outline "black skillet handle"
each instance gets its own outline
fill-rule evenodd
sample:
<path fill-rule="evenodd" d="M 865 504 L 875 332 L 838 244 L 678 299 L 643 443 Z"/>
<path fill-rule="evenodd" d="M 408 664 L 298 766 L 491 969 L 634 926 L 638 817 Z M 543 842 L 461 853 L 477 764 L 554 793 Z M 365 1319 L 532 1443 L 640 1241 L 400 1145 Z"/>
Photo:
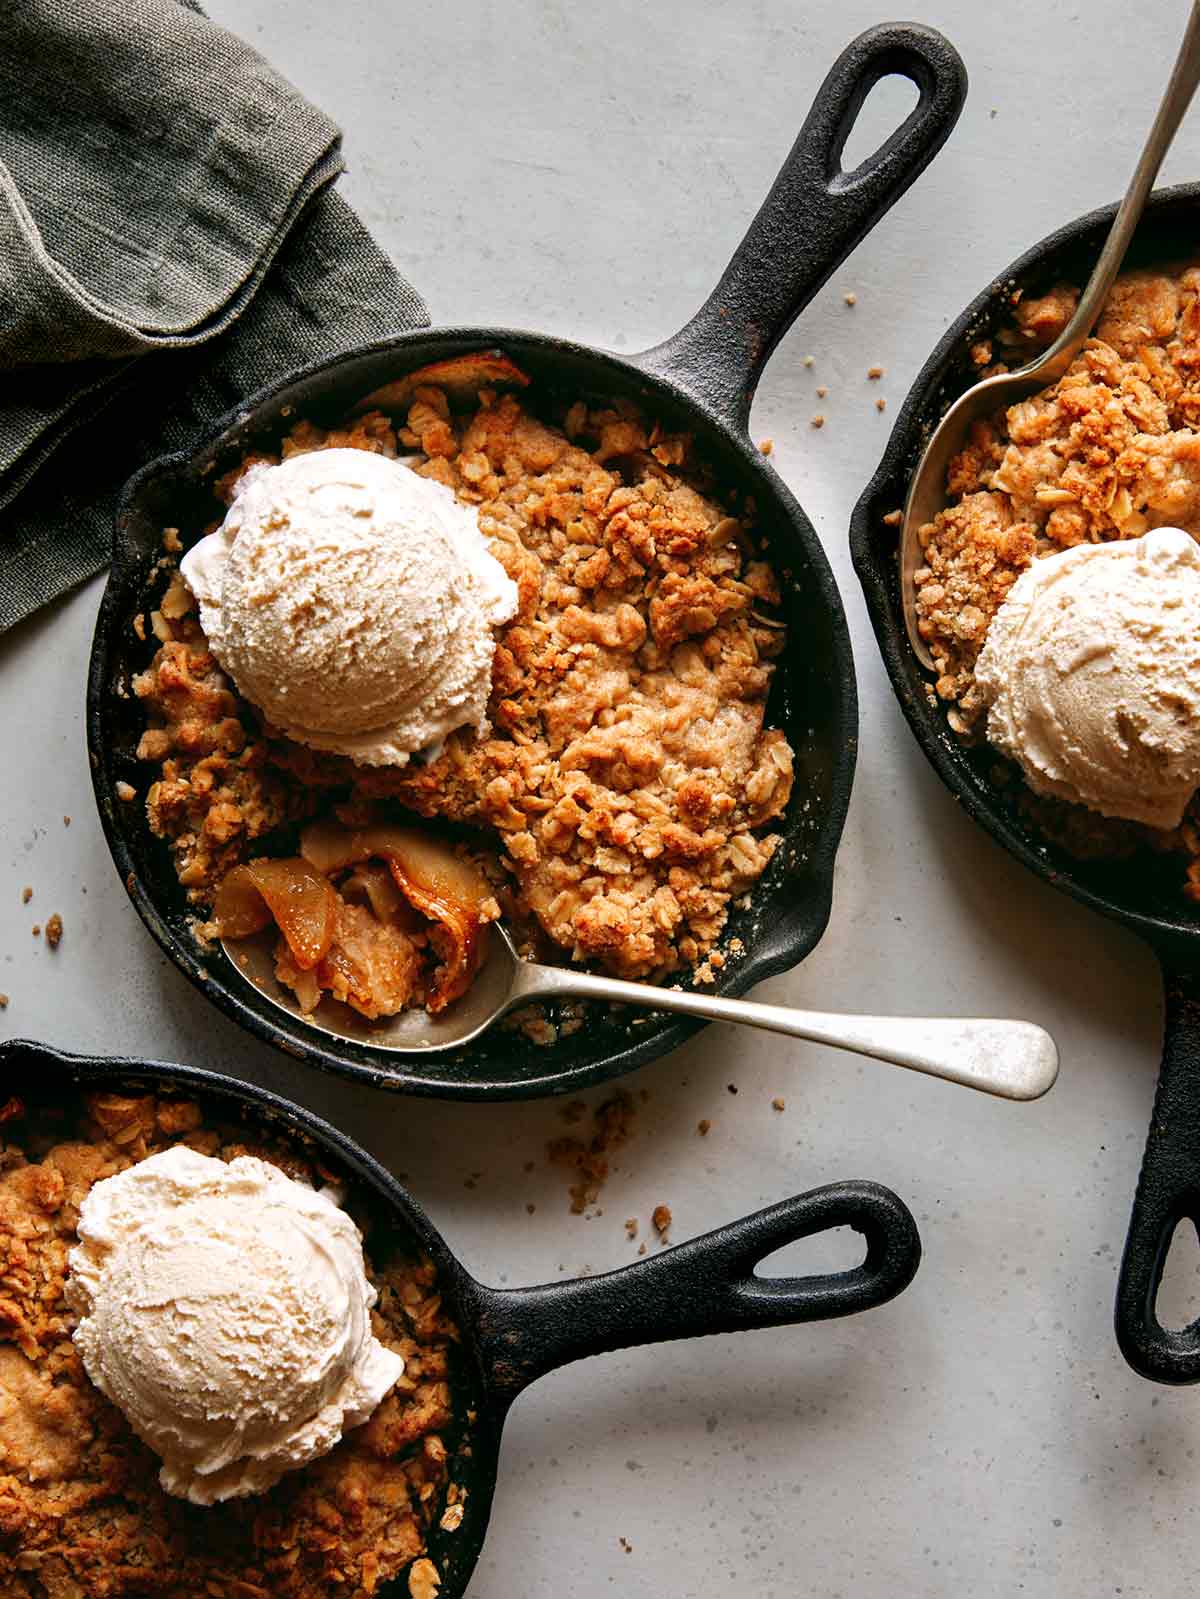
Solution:
<path fill-rule="evenodd" d="M 665 343 L 632 359 L 639 365 L 674 382 L 736 429 L 746 427 L 756 384 L 769 355 L 804 305 L 932 160 L 953 130 L 966 96 L 967 71 L 953 46 L 936 30 L 914 23 L 887 23 L 865 31 L 850 44 L 831 69 L 775 183 L 710 298 L 685 327 Z M 908 78 L 919 88 L 919 103 L 901 126 L 852 173 L 842 171 L 841 158 L 848 135 L 869 92 L 880 79 L 894 73 Z"/>
<path fill-rule="evenodd" d="M 1200 1318 L 1181 1330 L 1166 1330 L 1157 1319 L 1155 1301 L 1175 1228 L 1186 1217 L 1200 1232 L 1200 971 L 1175 966 L 1170 956 L 1163 956 L 1166 1009 L 1164 1051 L 1157 1091 L 1120 1271 L 1115 1312 L 1116 1334 L 1123 1356 L 1141 1376 L 1164 1383 L 1181 1384 L 1200 1382 Z"/>
<path fill-rule="evenodd" d="M 870 1182 L 844 1182 L 816 1189 L 612 1273 L 512 1291 L 474 1285 L 473 1298 L 482 1361 L 496 1408 L 502 1414 L 519 1392 L 538 1377 L 577 1358 L 646 1343 L 844 1316 L 881 1305 L 907 1287 L 920 1263 L 921 1245 L 915 1222 L 903 1202 L 889 1190 Z M 858 1268 L 826 1275 L 783 1279 L 759 1278 L 752 1270 L 758 1262 L 790 1242 L 841 1226 L 850 1226 L 866 1238 L 866 1258 Z"/>

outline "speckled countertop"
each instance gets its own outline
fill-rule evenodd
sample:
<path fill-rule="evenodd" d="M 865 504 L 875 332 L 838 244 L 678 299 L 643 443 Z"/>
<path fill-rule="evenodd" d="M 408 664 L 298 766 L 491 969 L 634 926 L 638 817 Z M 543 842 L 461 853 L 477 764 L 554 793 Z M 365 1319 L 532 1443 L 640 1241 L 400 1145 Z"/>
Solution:
<path fill-rule="evenodd" d="M 668 1202 L 679 1239 L 788 1194 L 844 1176 L 890 1183 L 918 1215 L 927 1254 L 915 1285 L 888 1308 L 848 1321 L 633 1351 L 570 1368 L 542 1381 L 518 1403 L 506 1432 L 499 1497 L 471 1599 L 597 1599 L 612 1592 L 685 1599 L 729 1591 L 773 1599 L 1164 1595 L 1195 1571 L 1200 1395 L 1148 1386 L 1124 1368 L 1110 1330 L 1116 1271 L 1156 1073 L 1162 999 L 1149 950 L 1032 880 L 957 813 L 905 729 L 877 659 L 845 548 L 849 510 L 878 457 L 895 407 L 940 331 L 997 268 L 1058 223 L 1120 193 L 1184 25 L 1181 0 L 1134 12 L 1115 1 L 989 6 L 941 1 L 921 9 L 963 52 L 973 84 L 960 127 L 928 173 L 827 286 L 774 356 L 752 420 L 826 541 L 855 632 L 862 706 L 862 751 L 828 934 L 805 966 L 765 986 L 763 995 L 830 1008 L 1027 1015 L 1053 1028 L 1064 1054 L 1061 1081 L 1048 1100 L 1021 1108 L 813 1046 L 715 1028 L 632 1080 L 650 1095 L 593 1221 L 568 1213 L 565 1175 L 546 1166 L 543 1147 L 562 1127 L 554 1105 L 474 1107 L 401 1102 L 325 1081 L 247 1040 L 190 989 L 143 932 L 115 876 L 93 814 L 81 731 L 84 671 L 99 582 L 0 642 L 1 767 L 0 1032 L 211 1065 L 267 1083 L 332 1117 L 402 1173 L 477 1276 L 512 1285 L 619 1265 L 635 1254 L 622 1222 Z M 586 7 L 550 0 L 435 7 L 318 7 L 275 0 L 212 0 L 214 15 L 247 35 L 347 129 L 344 192 L 426 295 L 435 319 L 539 327 L 628 351 L 658 341 L 704 298 L 775 174 L 827 66 L 853 34 L 886 15 L 864 0 L 817 8 L 800 0 Z M 1182 131 L 1163 181 L 1200 176 L 1200 109 Z M 835 1240 L 777 1257 L 778 1269 L 851 1260 L 850 1245 Z M 890 85 L 867 108 L 877 134 L 908 101 Z M 57 954 L 29 932 L 55 910 L 66 924 Z M 1194 1259 L 1172 1278 L 1177 1311 L 1198 1285 Z"/>

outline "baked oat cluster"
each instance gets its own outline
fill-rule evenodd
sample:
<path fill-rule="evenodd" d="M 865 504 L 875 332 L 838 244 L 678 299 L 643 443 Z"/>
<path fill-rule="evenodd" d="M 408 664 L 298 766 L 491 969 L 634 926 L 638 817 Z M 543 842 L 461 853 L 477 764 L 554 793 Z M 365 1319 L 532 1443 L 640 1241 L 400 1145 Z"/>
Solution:
<path fill-rule="evenodd" d="M 372 1274 L 381 1295 L 371 1318 L 376 1336 L 406 1361 L 403 1376 L 364 1426 L 348 1434 L 329 1455 L 290 1474 L 265 1495 L 200 1509 L 163 1492 L 158 1481 L 160 1460 L 132 1434 L 122 1414 L 90 1384 L 71 1336 L 75 1322 L 63 1295 L 80 1205 L 93 1184 L 176 1142 L 223 1159 L 255 1154 L 301 1179 L 315 1176 L 290 1147 L 248 1143 L 246 1130 L 208 1119 L 198 1103 L 170 1096 L 89 1094 L 76 1115 L 33 1113 L 12 1099 L 0 1111 L 0 1599 L 197 1599 L 326 1599 L 330 1593 L 364 1599 L 390 1578 L 408 1571 L 414 1591 L 437 1580 L 425 1546 L 430 1525 L 453 1526 L 464 1514 L 445 1438 L 453 1423 L 449 1354 L 457 1335 L 442 1309 L 432 1266 L 425 1259 L 389 1259 Z"/>
<path fill-rule="evenodd" d="M 1173 525 L 1200 537 L 1200 266 L 1174 270 L 1126 272 L 1117 280 L 1093 337 L 1058 383 L 973 428 L 965 449 L 950 462 L 947 484 L 951 504 L 920 532 L 925 562 L 916 575 L 919 628 L 937 665 L 936 693 L 947 704 L 949 725 L 963 737 L 982 736 L 986 708 L 974 670 L 994 615 L 1023 570 L 1040 559 L 1079 544 L 1137 538 L 1154 528 Z M 1060 284 L 1044 296 L 1016 303 L 1014 324 L 1000 333 L 998 351 L 987 343 L 972 351 L 978 365 L 1000 371 L 1053 342 L 1075 309 L 1077 289 Z M 1059 841 L 1080 855 L 1128 853 L 1149 831 L 1049 801 L 1030 805 Z M 1156 834 L 1155 845 L 1182 848 L 1193 857 L 1187 892 L 1200 898 L 1200 828 L 1189 812 L 1179 836 Z M 988 366 L 997 353 L 1005 365 Z"/>
<path fill-rule="evenodd" d="M 750 525 L 700 489 L 687 437 L 665 435 L 630 409 L 591 410 L 578 402 L 554 425 L 536 416 L 515 394 L 484 390 L 460 413 L 442 386 L 409 386 L 398 429 L 381 409 L 330 431 L 302 422 L 285 438 L 281 455 L 341 446 L 412 456 L 417 471 L 446 485 L 478 511 L 482 532 L 519 593 L 519 614 L 498 632 L 487 733 L 453 732 L 436 759 L 403 767 L 364 768 L 284 740 L 239 699 L 208 650 L 183 582 L 173 581 L 151 621 L 160 649 L 134 686 L 149 716 L 139 755 L 160 768 L 147 796 L 150 825 L 171 844 L 180 879 L 196 907 L 211 906 L 220 882 L 234 866 L 271 851 L 271 833 L 331 811 L 349 828 L 418 815 L 479 830 L 500 906 L 543 952 L 596 963 L 627 978 L 659 976 L 713 957 L 730 902 L 758 880 L 780 840 L 766 829 L 788 805 L 793 755 L 783 732 L 763 726 L 773 659 L 783 645 L 776 577 L 755 550 Z M 227 500 L 247 461 L 218 486 Z M 368 924 L 354 917 L 360 965 Z"/>

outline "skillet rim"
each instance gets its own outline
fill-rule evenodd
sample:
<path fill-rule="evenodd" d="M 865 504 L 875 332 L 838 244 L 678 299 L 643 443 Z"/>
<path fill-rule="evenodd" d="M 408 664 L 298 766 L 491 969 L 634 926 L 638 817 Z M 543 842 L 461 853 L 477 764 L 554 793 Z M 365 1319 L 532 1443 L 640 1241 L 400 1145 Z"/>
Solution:
<path fill-rule="evenodd" d="M 985 321 L 1007 289 L 1051 266 L 1056 255 L 1080 246 L 1090 233 L 1103 237 L 1119 208 L 1113 202 L 1068 221 L 1025 250 L 1008 268 L 994 275 L 943 334 L 910 387 L 873 476 L 856 503 L 850 519 L 850 550 L 890 686 L 918 743 L 942 781 L 967 812 L 1005 850 L 1052 887 L 1114 921 L 1137 931 L 1157 948 L 1175 948 L 1200 934 L 1200 910 L 1194 920 L 1183 920 L 1183 894 L 1177 919 L 1130 907 L 1079 879 L 1064 853 L 1052 857 L 1036 843 L 1036 835 L 1017 826 L 1000 808 L 994 787 L 966 762 L 965 750 L 946 724 L 944 709 L 925 698 L 933 676 L 921 667 L 910 647 L 899 610 L 898 569 L 895 553 L 877 549 L 879 520 L 886 510 L 902 505 L 906 486 L 934 419 L 944 413 L 946 399 L 963 391 L 967 385 L 952 386 L 948 396 L 938 393 L 964 351 L 973 328 Z M 1200 233 L 1200 181 L 1156 190 L 1148 202 L 1131 249 L 1136 250 L 1144 228 L 1162 227 L 1165 214 L 1178 207 L 1196 207 Z"/>
<path fill-rule="evenodd" d="M 439 1062 L 465 1058 L 458 1050 L 409 1056 L 344 1039 L 336 1050 L 323 1042 L 331 1036 L 299 1020 L 293 1023 L 266 997 L 210 968 L 173 928 L 145 884 L 124 824 L 129 807 L 117 799 L 103 722 L 120 627 L 134 615 L 125 596 L 136 580 L 141 556 L 126 539 L 126 524 L 148 487 L 236 447 L 290 391 L 323 379 L 330 383 L 355 361 L 425 347 L 421 362 L 470 349 L 500 348 L 520 363 L 519 350 L 531 348 L 542 355 L 582 361 L 607 379 L 603 392 L 664 394 L 670 406 L 718 437 L 756 488 L 767 492 L 779 516 L 795 535 L 807 559 L 806 579 L 827 619 L 832 642 L 827 727 L 832 756 L 828 794 L 815 830 L 805 841 L 803 920 L 792 937 L 728 965 L 711 992 L 730 998 L 802 962 L 821 939 L 831 913 L 834 863 L 849 806 L 858 748 L 858 699 L 851 639 L 840 592 L 821 541 L 799 502 L 748 435 L 692 394 L 683 380 L 626 356 L 551 334 L 514 329 L 458 326 L 415 329 L 364 344 L 291 372 L 239 402 L 207 432 L 201 444 L 148 461 L 124 486 L 115 519 L 112 562 L 98 612 L 89 659 L 85 724 L 92 784 L 107 846 L 133 905 L 153 938 L 194 986 L 251 1035 L 316 1068 L 394 1092 L 473 1101 L 526 1099 L 575 1092 L 619 1077 L 677 1048 L 706 1023 L 680 1019 L 645 1023 L 643 1035 L 585 1065 L 523 1077 L 459 1080 L 436 1073 Z M 429 1066 L 419 1078 L 406 1075 L 417 1061 Z"/>

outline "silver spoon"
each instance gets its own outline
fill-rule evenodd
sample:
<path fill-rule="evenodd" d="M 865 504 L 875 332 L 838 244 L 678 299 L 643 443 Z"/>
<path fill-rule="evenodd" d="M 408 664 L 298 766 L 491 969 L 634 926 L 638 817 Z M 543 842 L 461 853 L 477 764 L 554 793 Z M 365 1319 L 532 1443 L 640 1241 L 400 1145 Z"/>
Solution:
<path fill-rule="evenodd" d="M 1038 1098 L 1052 1086 L 1058 1073 L 1058 1052 L 1052 1037 L 1038 1025 L 1018 1020 L 861 1016 L 802 1010 L 624 981 L 522 960 L 503 926 L 492 924 L 488 956 L 467 993 L 435 1017 L 418 1008 L 372 1023 L 341 1004 L 326 999 L 303 1020 L 325 1032 L 403 1054 L 444 1050 L 470 1042 L 507 1014 L 534 1001 L 579 998 L 680 1014 L 702 1020 L 739 1023 L 852 1051 L 1016 1101 Z M 274 929 L 251 938 L 221 943 L 236 970 L 282 1010 L 300 1017 L 299 1008 L 274 975 Z"/>
<path fill-rule="evenodd" d="M 934 661 L 918 630 L 915 574 L 925 561 L 918 533 L 946 504 L 945 485 L 949 461 L 961 449 L 972 422 L 991 416 L 1057 381 L 1082 349 L 1100 313 L 1129 246 L 1162 161 L 1200 80 L 1200 0 L 1196 0 L 1168 86 L 1130 183 L 1099 258 L 1072 317 L 1055 344 L 1019 370 L 989 377 L 966 391 L 948 409 L 928 443 L 910 484 L 904 509 L 900 545 L 900 583 L 904 621 L 912 649 L 924 668 L 935 670 Z"/>

